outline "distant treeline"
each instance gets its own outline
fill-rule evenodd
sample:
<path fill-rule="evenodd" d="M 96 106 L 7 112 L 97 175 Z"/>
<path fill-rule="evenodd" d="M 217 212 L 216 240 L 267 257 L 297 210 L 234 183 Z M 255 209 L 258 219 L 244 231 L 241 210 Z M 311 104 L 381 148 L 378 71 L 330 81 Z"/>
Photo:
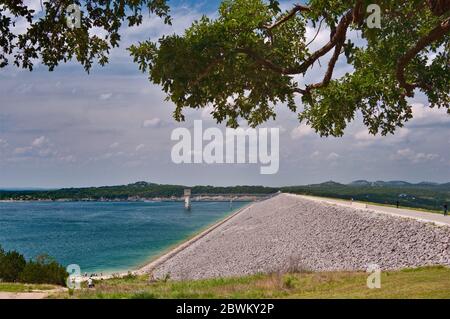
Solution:
<path fill-rule="evenodd" d="M 119 199 L 126 200 L 131 197 L 148 198 L 162 197 L 166 198 L 183 196 L 186 186 L 178 185 L 166 185 L 143 182 L 138 182 L 133 184 L 117 186 L 89 187 L 90 188 L 68 188 L 44 191 L 40 190 L 26 191 L 0 191 L 0 200 L 14 199 L 47 200 L 69 199 L 74 200 L 95 199 L 93 200 L 108 199 Z M 202 186 L 191 187 L 192 195 L 200 194 L 204 195 L 213 194 L 259 194 L 263 195 L 277 192 L 280 189 L 260 186 L 244 186 L 224 187 Z"/>
<path fill-rule="evenodd" d="M 333 182 L 329 182 L 320 184 L 304 186 L 284 187 L 282 191 L 301 194 L 343 199 L 370 202 L 382 204 L 394 205 L 398 202 L 401 207 L 421 208 L 431 210 L 442 211 L 443 205 L 450 203 L 450 183 L 444 184 L 421 183 L 417 184 L 411 184 L 403 182 L 384 182 L 379 184 L 353 183 L 346 185 Z"/>
<path fill-rule="evenodd" d="M 351 199 L 370 202 L 395 205 L 398 201 L 401 206 L 420 208 L 435 210 L 441 210 L 443 205 L 450 202 L 450 183 L 445 184 L 423 183 L 413 184 L 399 181 L 393 182 L 377 182 L 358 181 L 348 184 L 343 184 L 332 182 L 302 186 L 279 187 L 247 186 L 219 187 L 211 186 L 198 186 L 190 187 L 193 195 L 238 195 L 243 194 L 266 195 L 273 194 L 277 191 L 345 199 Z M 64 199 L 71 200 L 127 200 L 131 198 L 153 198 L 157 197 L 166 198 L 183 196 L 186 186 L 178 185 L 166 185 L 143 182 L 138 182 L 130 185 L 78 188 L 68 188 L 44 191 L 40 190 L 28 191 L 0 191 L 0 200 L 60 200 Z"/>

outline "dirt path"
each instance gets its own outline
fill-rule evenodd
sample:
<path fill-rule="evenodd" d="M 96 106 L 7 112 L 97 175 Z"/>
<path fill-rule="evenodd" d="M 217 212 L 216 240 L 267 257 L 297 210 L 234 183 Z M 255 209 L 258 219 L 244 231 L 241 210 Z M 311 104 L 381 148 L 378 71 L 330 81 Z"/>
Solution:
<path fill-rule="evenodd" d="M 0 299 L 44 299 L 48 297 L 50 295 L 54 293 L 59 293 L 65 291 L 67 291 L 67 289 L 63 287 L 59 287 L 61 288 L 57 288 L 49 290 L 39 290 L 28 292 L 0 292 Z"/>
<path fill-rule="evenodd" d="M 19 292 L 21 293 L 13 292 L 0 292 L 0 299 L 43 299 L 47 297 L 48 297 L 49 293 L 47 292 Z"/>
<path fill-rule="evenodd" d="M 289 195 L 316 201 L 319 202 L 338 205 L 340 206 L 373 211 L 373 212 L 387 214 L 392 216 L 401 217 L 411 218 L 423 222 L 431 222 L 443 226 L 450 226 L 450 216 L 445 216 L 442 214 L 427 212 L 419 211 L 411 209 L 399 208 L 384 206 L 377 205 L 367 204 L 360 202 L 352 202 L 344 200 L 338 199 L 325 198 L 313 196 L 299 195 L 289 194 Z"/>

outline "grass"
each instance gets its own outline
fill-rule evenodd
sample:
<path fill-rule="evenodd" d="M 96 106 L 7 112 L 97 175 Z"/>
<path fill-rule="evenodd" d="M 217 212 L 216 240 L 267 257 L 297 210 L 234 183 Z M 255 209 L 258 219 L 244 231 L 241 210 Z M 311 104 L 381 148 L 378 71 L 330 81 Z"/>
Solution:
<path fill-rule="evenodd" d="M 442 267 L 427 267 L 421 268 L 387 272 L 382 272 L 380 289 L 368 289 L 366 285 L 368 273 L 358 272 L 332 272 L 300 273 L 257 275 L 235 278 L 202 280 L 194 281 L 161 281 L 149 284 L 147 276 L 130 276 L 126 278 L 98 281 L 94 289 L 83 288 L 70 293 L 61 293 L 50 297 L 57 298 L 134 298 L 143 299 L 166 298 L 176 299 L 181 298 L 187 299 L 204 298 L 249 298 L 253 299 L 262 298 L 450 298 L 450 268 Z"/>
<path fill-rule="evenodd" d="M 399 209 L 404 209 L 417 211 L 430 213 L 443 215 L 444 213 L 442 209 L 430 209 L 408 206 L 404 204 L 406 203 L 402 203 L 399 207 Z M 381 203 L 369 201 L 355 200 L 353 201 L 356 203 L 365 204 L 369 205 L 378 206 L 384 207 L 397 208 L 396 204 Z M 305 195 L 306 196 L 339 201 L 349 204 L 351 202 L 349 200 L 337 197 L 329 197 L 316 195 Z M 297 194 L 299 195 L 303 195 L 305 194 Z M 291 193 L 294 194 L 296 193 Z"/>
<path fill-rule="evenodd" d="M 6 283 L 0 282 L 0 292 L 11 292 L 18 293 L 23 292 L 42 291 L 51 290 L 57 287 L 52 285 L 34 284 L 12 283 Z"/>

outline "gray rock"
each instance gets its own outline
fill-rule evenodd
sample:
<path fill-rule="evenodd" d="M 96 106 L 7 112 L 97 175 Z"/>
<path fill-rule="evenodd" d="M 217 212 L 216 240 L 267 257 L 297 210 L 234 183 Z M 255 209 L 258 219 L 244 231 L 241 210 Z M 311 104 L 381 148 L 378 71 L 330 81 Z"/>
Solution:
<path fill-rule="evenodd" d="M 194 279 L 239 276 L 257 273 L 293 271 L 307 271 L 366 270 L 369 264 L 377 264 L 384 270 L 440 264 L 450 266 L 450 252 L 449 247 L 450 227 L 439 226 L 414 220 L 317 202 L 285 194 L 282 194 L 262 202 L 257 202 L 160 265 L 153 272 L 156 277 L 163 277 L 169 272 L 172 279 Z"/>

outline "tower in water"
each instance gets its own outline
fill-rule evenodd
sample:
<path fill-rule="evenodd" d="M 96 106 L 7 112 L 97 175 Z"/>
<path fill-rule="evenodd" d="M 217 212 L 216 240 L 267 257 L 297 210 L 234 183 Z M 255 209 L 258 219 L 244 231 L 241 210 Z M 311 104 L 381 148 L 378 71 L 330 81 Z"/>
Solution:
<path fill-rule="evenodd" d="M 185 189 L 184 192 L 184 206 L 186 210 L 190 210 L 191 208 L 191 197 L 190 199 L 191 193 L 191 189 Z"/>

